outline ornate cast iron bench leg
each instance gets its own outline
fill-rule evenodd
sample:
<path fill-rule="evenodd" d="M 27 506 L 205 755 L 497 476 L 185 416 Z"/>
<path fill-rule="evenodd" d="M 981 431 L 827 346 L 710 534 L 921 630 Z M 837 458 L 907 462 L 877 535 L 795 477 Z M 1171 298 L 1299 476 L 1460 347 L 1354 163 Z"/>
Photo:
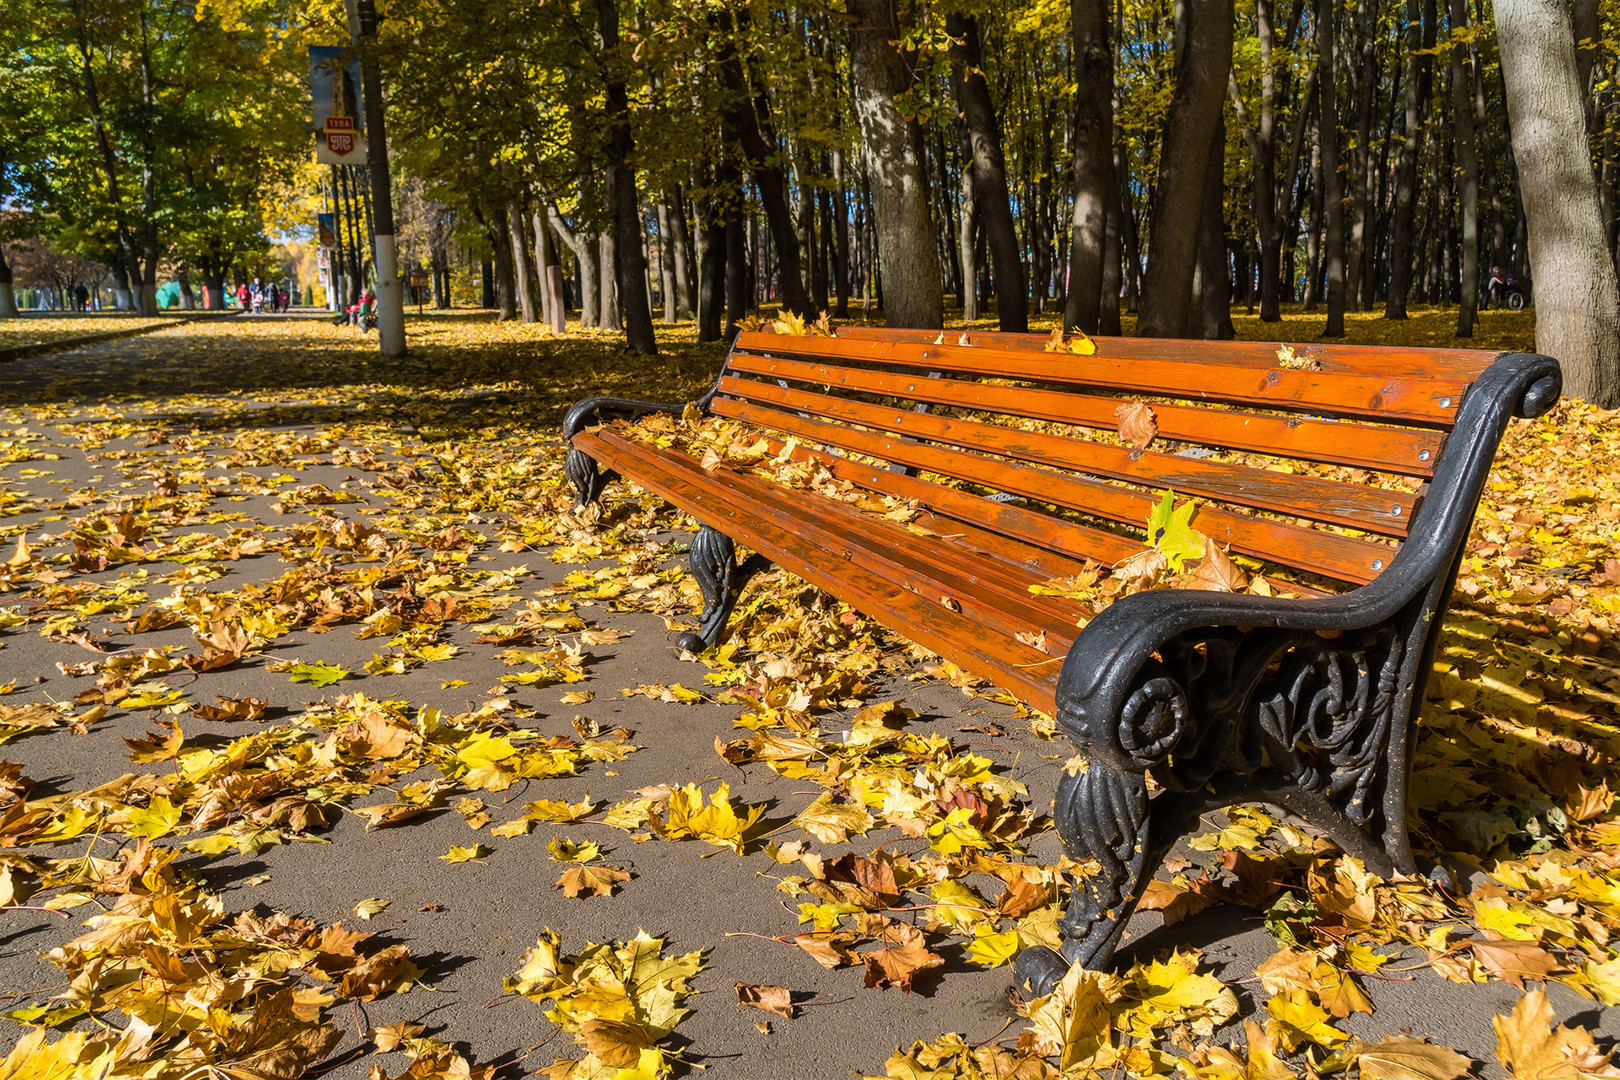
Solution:
<path fill-rule="evenodd" d="M 690 550 L 690 567 L 705 600 L 699 630 L 685 632 L 676 639 L 677 647 L 696 654 L 715 644 L 723 629 L 742 587 L 751 576 L 769 564 L 757 553 L 739 565 L 736 560 L 734 543 L 728 536 L 705 524 L 694 536 Z"/>

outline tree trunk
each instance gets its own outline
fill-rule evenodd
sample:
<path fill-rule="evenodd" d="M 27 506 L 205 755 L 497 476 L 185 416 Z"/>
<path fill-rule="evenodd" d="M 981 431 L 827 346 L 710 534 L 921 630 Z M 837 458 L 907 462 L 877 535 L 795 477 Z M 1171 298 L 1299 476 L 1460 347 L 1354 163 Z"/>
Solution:
<path fill-rule="evenodd" d="M 1531 270 L 1535 290 L 1537 350 L 1562 362 L 1566 392 L 1606 409 L 1620 403 L 1620 287 L 1608 252 L 1580 106 L 1582 97 L 1570 24 L 1558 0 L 1496 0 L 1495 9 L 1513 147 L 1528 226 Z"/>
<path fill-rule="evenodd" d="M 698 325 L 698 341 L 703 342 L 721 340 L 724 314 L 726 275 L 726 229 L 724 212 L 720 209 L 721 199 L 712 194 L 708 197 L 704 226 L 706 239 L 700 258 L 700 291 Z"/>
<path fill-rule="evenodd" d="M 676 293 L 676 277 L 674 267 L 674 247 L 671 229 L 671 216 L 667 202 L 661 201 L 656 204 L 656 218 L 659 237 L 660 259 L 660 279 L 663 302 L 663 324 L 672 325 L 678 321 L 678 303 Z"/>
<path fill-rule="evenodd" d="M 1479 287 L 1478 200 L 1479 172 L 1475 142 L 1472 64 L 1461 46 L 1455 46 L 1451 53 L 1451 71 L 1456 162 L 1458 166 L 1460 235 L 1460 293 L 1456 336 L 1464 338 L 1472 337 L 1476 317 Z M 1454 33 L 1468 25 L 1468 0 L 1451 0 L 1451 22 Z"/>
<path fill-rule="evenodd" d="M 554 325 L 555 300 L 552 294 L 549 272 L 552 260 L 543 210 L 537 208 L 530 217 L 534 238 L 533 251 L 537 292 L 539 300 L 539 315 L 541 322 L 547 325 Z"/>
<path fill-rule="evenodd" d="M 1012 212 L 998 120 L 984 73 L 977 18 L 954 13 L 946 18 L 947 31 L 955 43 L 950 48 L 952 85 L 965 140 L 972 154 L 972 180 L 992 259 L 998 303 L 999 329 L 1004 332 L 1024 332 L 1028 330 L 1027 293 L 1021 248 Z"/>
<path fill-rule="evenodd" d="M 1334 0 L 1316 0 L 1318 63 L 1318 119 L 1325 222 L 1324 251 L 1328 313 L 1323 337 L 1343 337 L 1346 303 L 1344 181 L 1339 169 L 1340 160 L 1335 83 L 1337 5 Z"/>
<path fill-rule="evenodd" d="M 1218 120 L 1212 133 L 1203 199 L 1199 257 L 1201 286 L 1199 331 L 1202 338 L 1212 340 L 1230 340 L 1236 337 L 1230 314 L 1232 282 L 1228 261 L 1228 247 L 1224 221 L 1225 125 L 1223 120 Z"/>
<path fill-rule="evenodd" d="M 598 243 L 595 236 L 583 227 L 577 230 L 570 229 L 555 206 L 547 205 L 547 217 L 553 229 L 574 254 L 577 263 L 580 283 L 581 328 L 596 327 L 600 323 Z"/>
<path fill-rule="evenodd" d="M 1106 238 L 1109 188 L 1113 154 L 1113 125 L 1114 63 L 1109 24 L 1112 5 L 1105 0 L 1071 0 L 1071 18 L 1077 86 L 1073 141 L 1074 196 L 1069 257 L 1069 275 L 1064 302 L 1064 324 L 1090 334 L 1099 332 Z M 1225 32 L 1230 43 L 1230 26 Z"/>
<path fill-rule="evenodd" d="M 977 287 L 978 268 L 975 259 L 975 243 L 978 224 L 977 203 L 972 175 L 973 163 L 969 149 L 963 146 L 960 188 L 961 207 L 958 226 L 958 245 L 962 272 L 958 286 L 963 322 L 972 322 L 979 318 Z M 965 142 L 965 130 L 962 135 Z"/>
<path fill-rule="evenodd" d="M 515 286 L 521 321 L 527 325 L 540 321 L 540 316 L 536 309 L 535 296 L 536 292 L 535 281 L 531 273 L 527 232 L 524 222 L 525 214 L 516 202 L 509 202 L 506 209 L 506 220 L 509 228 Z"/>
<path fill-rule="evenodd" d="M 746 78 L 735 42 L 737 37 L 751 32 L 751 24 L 745 14 L 734 23 L 729 15 L 711 17 L 711 23 L 722 36 L 718 67 L 726 90 L 725 117 L 728 142 L 735 138 L 741 146 L 745 162 L 757 188 L 776 249 L 782 287 L 782 304 L 786 310 L 802 315 L 811 314 L 811 305 L 805 290 L 799 240 L 796 235 L 781 163 L 783 154 L 768 118 L 768 107 L 763 89 Z"/>
<path fill-rule="evenodd" d="M 612 263 L 628 346 L 640 354 L 651 355 L 658 351 L 651 315 L 643 247 L 636 173 L 631 157 L 634 148 L 624 71 L 619 58 L 618 0 L 598 0 L 598 23 L 608 74 L 606 92 L 606 110 L 610 125 L 607 152 L 606 186 L 613 206 L 616 235 L 616 257 Z"/>
<path fill-rule="evenodd" d="M 694 267 L 689 244 L 689 229 L 686 211 L 686 199 L 679 184 L 673 186 L 670 207 L 670 221 L 672 233 L 673 267 L 676 284 L 679 317 L 694 317 L 696 311 L 692 276 Z"/>
<path fill-rule="evenodd" d="M 497 321 L 506 321 L 517 317 L 517 304 L 511 242 L 504 208 L 497 208 L 493 213 L 493 219 L 489 226 L 489 236 L 495 261 L 498 312 Z"/>
<path fill-rule="evenodd" d="M 911 88 L 911 78 L 894 43 L 902 36 L 892 6 L 884 0 L 848 0 L 855 109 L 862 136 L 863 153 L 871 181 L 882 295 L 889 327 L 941 329 L 944 323 L 941 274 L 922 171 L 908 124 L 894 101 Z"/>
<path fill-rule="evenodd" d="M 1146 284 L 1137 332 L 1140 336 L 1185 337 L 1188 331 L 1211 140 L 1210 133 L 1221 113 L 1232 57 L 1233 13 L 1231 0 L 1187 0 L 1187 33 L 1176 64 L 1175 87 L 1167 116 L 1160 161 L 1159 181 L 1152 211 Z M 1071 280 L 1071 293 L 1079 290 Z"/>
<path fill-rule="evenodd" d="M 1356 107 L 1356 141 L 1350 157 L 1349 175 L 1353 182 L 1349 203 L 1350 218 L 1346 240 L 1346 304 L 1358 303 L 1362 293 L 1363 278 L 1368 273 L 1366 258 L 1369 247 L 1369 221 L 1375 178 L 1371 175 L 1373 110 L 1379 75 L 1377 61 L 1378 26 L 1378 0 L 1361 0 L 1356 35 L 1360 53 L 1353 67 Z"/>
<path fill-rule="evenodd" d="M 1261 299 L 1260 318 L 1262 322 L 1279 322 L 1280 231 L 1277 226 L 1275 119 L 1276 78 L 1271 66 L 1275 41 L 1271 0 L 1256 0 L 1256 21 L 1260 61 L 1260 95 L 1258 124 L 1251 128 L 1235 77 L 1229 84 L 1238 119 L 1250 150 L 1257 242 L 1260 252 Z"/>
<path fill-rule="evenodd" d="M 729 347 L 735 339 L 740 329 L 738 324 L 746 317 L 750 306 L 752 278 L 747 248 L 746 224 L 740 214 L 731 214 L 727 221 L 724 232 L 724 241 L 726 253 L 725 272 L 725 319 L 726 325 L 723 341 Z"/>
<path fill-rule="evenodd" d="M 834 236 L 834 277 L 836 300 L 834 316 L 841 319 L 848 318 L 848 303 L 851 291 L 849 222 L 848 205 L 844 173 L 844 155 L 842 149 L 835 148 L 832 153 Z"/>
<path fill-rule="evenodd" d="M 15 299 L 13 269 L 6 259 L 4 250 L 0 248 L 0 318 L 19 318 L 19 311 Z"/>
<path fill-rule="evenodd" d="M 598 269 L 599 293 L 599 325 L 602 329 L 621 330 L 620 313 L 621 298 L 616 283 L 616 276 L 618 263 L 617 244 L 614 231 L 608 230 L 598 234 L 597 243 L 599 258 Z"/>
<path fill-rule="evenodd" d="M 1432 75 L 1432 53 L 1435 46 L 1438 20 L 1435 0 L 1423 0 L 1421 20 L 1418 0 L 1406 0 L 1408 57 L 1405 85 L 1404 143 L 1397 167 L 1391 228 L 1389 287 L 1386 299 L 1385 318 L 1405 320 L 1407 295 L 1410 290 L 1413 264 L 1413 220 L 1417 197 L 1417 179 L 1423 136 L 1423 114 L 1429 98 Z"/>

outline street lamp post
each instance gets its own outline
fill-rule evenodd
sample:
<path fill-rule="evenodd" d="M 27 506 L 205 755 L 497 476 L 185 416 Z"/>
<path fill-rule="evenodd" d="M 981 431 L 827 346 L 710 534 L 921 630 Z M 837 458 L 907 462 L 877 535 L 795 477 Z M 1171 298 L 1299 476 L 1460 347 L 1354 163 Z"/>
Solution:
<path fill-rule="evenodd" d="M 373 206 L 373 251 L 376 276 L 376 300 L 380 354 L 391 357 L 403 356 L 406 350 L 403 316 L 403 294 L 398 274 L 396 244 L 379 66 L 375 55 L 376 19 L 374 0 L 345 0 L 352 41 L 360 56 L 368 160 Z"/>

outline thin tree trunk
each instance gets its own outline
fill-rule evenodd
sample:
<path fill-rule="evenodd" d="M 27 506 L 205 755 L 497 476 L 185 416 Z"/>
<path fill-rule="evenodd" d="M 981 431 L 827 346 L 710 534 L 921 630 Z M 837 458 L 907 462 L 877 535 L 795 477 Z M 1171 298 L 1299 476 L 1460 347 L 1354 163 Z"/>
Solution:
<path fill-rule="evenodd" d="M 963 146 L 960 187 L 960 209 L 957 241 L 962 272 L 958 286 L 963 322 L 975 321 L 979 318 L 977 281 L 978 269 L 975 257 L 975 241 L 978 224 L 977 203 L 972 175 L 973 166 L 971 152 Z M 966 142 L 965 130 L 961 135 Z"/>
<path fill-rule="evenodd" d="M 1244 137 L 1249 146 L 1252 165 L 1253 200 L 1257 237 L 1261 258 L 1261 322 L 1279 321 L 1280 234 L 1276 222 L 1275 116 L 1276 80 L 1272 69 L 1275 40 L 1271 0 L 1256 0 L 1256 20 L 1260 65 L 1259 123 L 1251 128 L 1235 77 L 1230 81 L 1229 88 Z"/>
<path fill-rule="evenodd" d="M 1538 352 L 1557 358 L 1563 365 L 1565 391 L 1605 409 L 1620 403 L 1620 291 L 1607 245 L 1580 107 L 1582 97 L 1570 24 L 1558 0 L 1496 0 L 1495 10 L 1514 152 L 1530 239 L 1530 260 L 1537 305 L 1536 344 Z"/>
<path fill-rule="evenodd" d="M 1212 133 L 1203 199 L 1199 257 L 1201 286 L 1199 331 L 1203 338 L 1213 340 L 1230 340 L 1236 337 L 1230 314 L 1232 292 L 1227 240 L 1224 222 L 1225 125 L 1223 120 L 1218 120 Z"/>
<path fill-rule="evenodd" d="M 844 173 L 844 155 L 842 149 L 835 148 L 832 153 L 834 236 L 834 276 L 836 299 L 834 316 L 841 319 L 848 318 L 848 303 L 851 291 L 850 262 L 849 212 Z"/>
<path fill-rule="evenodd" d="M 1159 180 L 1152 210 L 1147 275 L 1137 333 L 1142 336 L 1186 337 L 1192 300 L 1212 129 L 1221 111 L 1232 58 L 1233 13 L 1231 0 L 1188 0 L 1186 37 L 1176 66 L 1175 87 L 1168 111 L 1161 153 Z"/>
<path fill-rule="evenodd" d="M 1465 338 L 1472 337 L 1476 317 L 1479 287 L 1478 199 L 1479 172 L 1475 141 L 1472 63 L 1462 47 L 1454 47 L 1451 56 L 1454 126 L 1459 187 L 1461 230 L 1459 309 L 1456 336 Z M 1468 0 L 1451 0 L 1451 20 L 1454 33 L 1468 25 Z"/>
<path fill-rule="evenodd" d="M 505 212 L 505 219 L 508 227 L 514 283 L 518 308 L 522 323 L 529 324 L 537 322 L 539 318 L 535 309 L 534 294 L 527 252 L 528 243 L 524 223 L 524 213 L 516 202 L 508 202 Z"/>
<path fill-rule="evenodd" d="M 497 207 L 488 230 L 495 263 L 495 276 L 498 308 L 497 321 L 507 321 L 517 317 L 517 303 L 511 244 L 505 209 Z"/>
<path fill-rule="evenodd" d="M 1417 199 L 1417 178 L 1423 138 L 1423 118 L 1429 97 L 1432 78 L 1432 57 L 1436 39 L 1438 18 L 1435 0 L 1423 0 L 1421 19 L 1419 15 L 1419 0 L 1406 0 L 1408 58 L 1406 74 L 1404 141 L 1397 167 L 1391 230 L 1389 287 L 1384 318 L 1405 320 L 1407 296 L 1411 288 L 1413 257 L 1413 220 Z"/>
<path fill-rule="evenodd" d="M 694 318 L 696 313 L 695 292 L 693 285 L 693 274 L 695 266 L 690 248 L 690 231 L 686 210 L 686 198 L 680 185 L 672 186 L 672 196 L 670 204 L 670 220 L 672 233 L 673 263 L 679 312 L 679 317 Z"/>
<path fill-rule="evenodd" d="M 1366 255 L 1370 247 L 1368 231 L 1374 180 L 1371 174 L 1373 110 L 1379 75 L 1377 61 L 1378 25 L 1378 0 L 1362 0 L 1357 10 L 1360 17 L 1356 32 L 1359 56 L 1354 66 L 1356 97 L 1356 142 L 1350 157 L 1349 175 L 1354 183 L 1349 200 L 1350 218 L 1346 240 L 1346 304 L 1359 303 L 1364 276 L 1368 274 Z"/>
<path fill-rule="evenodd" d="M 1335 70 L 1337 5 L 1334 0 L 1318 0 L 1316 9 L 1318 61 L 1318 117 L 1325 227 L 1323 243 L 1326 280 L 1327 319 L 1323 337 L 1343 337 L 1346 302 L 1344 182 L 1340 169 L 1340 150 L 1337 119 Z"/>
<path fill-rule="evenodd" d="M 943 327 L 943 303 L 940 267 L 923 172 L 911 135 L 911 126 L 897 108 L 896 99 L 911 88 L 911 78 L 894 43 L 901 37 L 893 6 L 884 0 L 847 0 L 850 24 L 850 52 L 856 115 L 862 135 L 863 153 L 871 180 L 882 296 L 889 326 L 938 329 Z"/>
<path fill-rule="evenodd" d="M 628 346 L 643 355 L 657 354 L 657 344 L 650 311 L 645 262 L 642 255 L 641 230 L 636 173 L 632 158 L 634 144 L 630 126 L 628 97 L 624 75 L 619 56 L 618 0 L 598 0 L 598 24 L 604 58 L 607 64 L 606 110 L 610 125 L 606 159 L 606 185 L 613 209 L 616 238 L 614 258 L 603 260 L 611 268 L 616 286 Z"/>
<path fill-rule="evenodd" d="M 1074 197 L 1068 266 L 1069 276 L 1064 301 L 1064 324 L 1090 334 L 1099 332 L 1103 283 L 1113 134 L 1114 57 L 1109 31 L 1111 5 L 1105 0 L 1071 0 L 1071 24 L 1077 93 L 1074 117 Z M 1229 56 L 1230 26 L 1226 29 Z"/>
<path fill-rule="evenodd" d="M 721 197 L 711 193 L 707 200 L 703 226 L 705 239 L 700 257 L 699 342 L 719 341 L 722 335 L 726 294 L 727 256 L 725 214 L 721 207 Z"/>
<path fill-rule="evenodd" d="M 660 278 L 663 301 L 663 321 L 667 326 L 678 322 L 678 307 L 673 237 L 671 227 L 671 216 L 667 202 L 661 201 L 656 204 L 656 218 L 659 236 L 660 252 Z"/>
<path fill-rule="evenodd" d="M 976 203 L 986 233 L 992 259 L 998 303 L 999 329 L 1004 332 L 1028 331 L 1028 299 L 1021 247 L 1012 213 L 998 119 L 983 72 L 978 19 L 954 13 L 946 18 L 947 31 L 955 43 L 950 48 L 952 84 L 965 140 L 972 153 L 972 174 Z M 942 185 L 941 198 L 947 197 Z"/>

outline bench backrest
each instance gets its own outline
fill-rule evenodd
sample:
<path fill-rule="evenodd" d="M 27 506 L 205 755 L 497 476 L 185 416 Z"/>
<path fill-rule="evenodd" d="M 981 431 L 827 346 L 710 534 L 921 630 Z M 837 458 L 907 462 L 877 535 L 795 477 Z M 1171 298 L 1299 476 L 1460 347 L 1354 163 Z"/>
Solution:
<path fill-rule="evenodd" d="M 1050 339 L 1037 335 L 841 328 L 833 338 L 746 331 L 738 336 L 710 405 L 713 413 L 769 429 L 818 454 L 842 478 L 864 488 L 917 500 L 937 514 L 1025 546 L 1112 564 L 1140 550 L 1144 523 L 1166 490 L 1199 504 L 1192 525 L 1223 546 L 1325 580 L 1303 579 L 1323 587 L 1371 581 L 1390 563 L 1432 474 L 1465 392 L 1497 354 L 1482 351 L 1311 345 L 1291 348 L 1255 343 L 1103 338 L 1092 355 L 1046 351 Z M 1122 442 L 1116 410 L 1135 401 L 1152 409 L 1158 435 L 1143 449 Z"/>

